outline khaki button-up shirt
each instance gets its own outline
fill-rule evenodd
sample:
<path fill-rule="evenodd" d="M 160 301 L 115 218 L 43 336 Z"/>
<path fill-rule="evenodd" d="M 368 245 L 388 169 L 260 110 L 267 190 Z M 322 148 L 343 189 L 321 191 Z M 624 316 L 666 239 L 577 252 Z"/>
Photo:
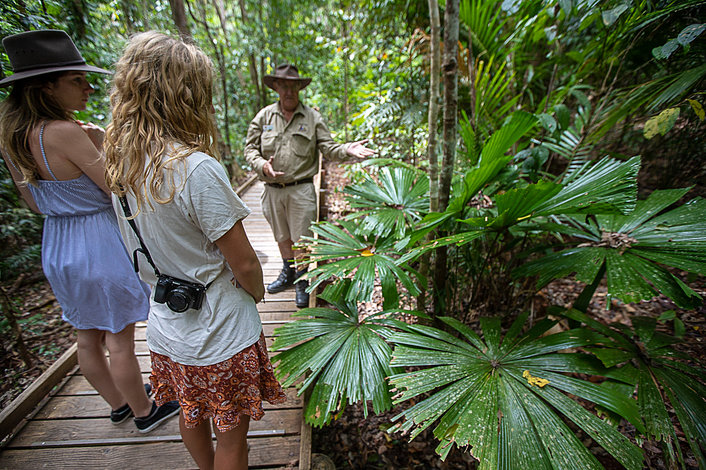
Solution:
<path fill-rule="evenodd" d="M 261 179 L 267 182 L 289 183 L 314 176 L 318 171 L 318 150 L 327 158 L 341 162 L 348 157 L 346 151 L 350 144 L 337 144 L 333 139 L 319 112 L 300 103 L 294 113 L 291 120 L 287 122 L 279 107 L 279 103 L 275 103 L 260 110 L 248 127 L 244 156 Z M 269 158 L 273 156 L 272 168 L 285 174 L 277 178 L 269 178 L 264 175 L 262 169 Z"/>

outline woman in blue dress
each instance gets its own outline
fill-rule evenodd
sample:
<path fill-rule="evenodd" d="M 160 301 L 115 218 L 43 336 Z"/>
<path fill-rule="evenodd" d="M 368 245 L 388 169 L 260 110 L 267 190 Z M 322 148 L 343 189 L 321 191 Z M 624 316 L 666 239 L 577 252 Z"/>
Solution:
<path fill-rule="evenodd" d="M 147 319 L 149 308 L 148 290 L 134 272 L 129 255 L 123 244 L 105 181 L 105 161 L 101 153 L 104 131 L 96 125 L 81 123 L 73 118 L 73 111 L 84 110 L 93 89 L 86 77 L 87 72 L 111 73 L 87 64 L 67 34 L 63 31 L 41 30 L 4 37 L 3 43 L 15 73 L 0 82 L 1 87 L 13 85 L 10 94 L 0 106 L 0 149 L 21 195 L 32 210 L 46 215 L 42 244 L 42 267 L 63 310 L 63 318 L 77 329 L 79 365 L 85 377 L 112 408 L 111 421 L 117 425 L 133 415 L 139 432 L 148 432 L 179 411 L 178 403 L 172 402 L 159 407 L 149 398 L 149 386 L 143 386 L 139 365 L 134 350 L 134 324 Z M 110 361 L 106 358 L 104 348 L 109 349 Z"/>

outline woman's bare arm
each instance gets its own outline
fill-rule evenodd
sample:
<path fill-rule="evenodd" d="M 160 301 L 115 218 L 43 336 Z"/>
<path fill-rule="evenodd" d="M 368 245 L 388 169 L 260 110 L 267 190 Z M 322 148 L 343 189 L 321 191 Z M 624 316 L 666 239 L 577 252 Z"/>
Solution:
<path fill-rule="evenodd" d="M 262 268 L 256 254 L 249 241 L 243 226 L 242 221 L 238 221 L 230 230 L 215 242 L 229 264 L 239 286 L 246 290 L 258 303 L 264 296 L 264 289 Z"/>
<path fill-rule="evenodd" d="M 23 178 L 21 174 L 8 159 L 3 153 L 3 159 L 4 159 L 9 170 L 14 183 L 18 190 L 22 198 L 27 204 L 31 210 L 37 213 L 41 213 L 37 206 L 35 201 L 33 197 L 26 184 L 22 183 Z"/>

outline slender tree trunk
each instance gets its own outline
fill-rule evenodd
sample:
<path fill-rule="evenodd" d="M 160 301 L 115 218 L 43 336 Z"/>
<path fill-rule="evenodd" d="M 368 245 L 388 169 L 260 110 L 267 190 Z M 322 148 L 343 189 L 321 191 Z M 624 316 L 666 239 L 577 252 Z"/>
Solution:
<path fill-rule="evenodd" d="M 227 72 L 225 64 L 224 51 L 222 45 L 220 45 L 209 27 L 205 5 L 200 1 L 196 1 L 199 11 L 199 17 L 195 16 L 189 5 L 189 14 L 194 22 L 201 25 L 208 39 L 212 46 L 218 67 L 220 78 L 220 83 L 223 96 L 224 115 L 223 118 L 223 128 L 225 135 L 225 141 L 219 131 L 217 136 L 219 149 L 227 161 L 231 158 L 230 143 L 230 132 L 228 116 L 228 91 Z M 230 175 L 231 180 L 238 176 L 238 171 L 234 171 L 234 168 L 229 168 Z"/>
<path fill-rule="evenodd" d="M 429 134 L 428 143 L 429 176 L 430 180 L 430 212 L 438 211 L 439 203 L 439 187 L 437 147 L 437 129 L 439 106 L 440 48 L 440 22 L 438 4 L 438 0 L 428 0 L 430 13 L 431 31 L 430 53 L 431 59 L 429 100 L 428 121 Z"/>
<path fill-rule="evenodd" d="M 444 58 L 443 68 L 444 82 L 443 152 L 443 156 L 439 187 L 439 210 L 445 210 L 449 200 L 451 182 L 454 170 L 457 135 L 457 87 L 458 59 L 459 11 L 459 0 L 449 0 L 446 5 L 445 19 Z"/>
<path fill-rule="evenodd" d="M 185 11 L 184 0 L 169 0 L 172 12 L 173 21 L 182 39 L 191 41 L 192 37 L 187 21 L 186 13 Z"/>
<path fill-rule="evenodd" d="M 257 113 L 263 106 L 264 108 L 263 94 L 261 90 L 260 80 L 258 74 L 255 55 L 251 52 L 248 56 L 248 65 L 250 76 L 255 88 L 257 100 L 255 105 L 254 113 Z M 245 0 L 239 0 L 239 4 L 242 22 L 248 29 L 250 26 L 245 4 Z"/>
<path fill-rule="evenodd" d="M 450 0 L 446 2 L 445 21 L 443 73 L 444 77 L 444 107 L 443 130 L 443 155 L 439 187 L 439 210 L 444 211 L 448 204 L 454 167 L 457 136 L 457 92 L 459 13 L 459 0 Z M 447 253 L 446 247 L 437 249 L 434 268 L 435 296 L 434 311 L 438 314 L 442 313 L 446 308 Z M 442 232 L 439 236 L 445 236 Z"/>
<path fill-rule="evenodd" d="M 428 0 L 431 30 L 430 37 L 430 77 L 428 123 L 429 132 L 427 153 L 429 165 L 430 191 L 430 212 L 438 211 L 438 180 L 437 131 L 439 100 L 440 50 L 440 22 L 438 4 L 438 0 Z M 420 260 L 420 272 L 424 278 L 429 275 L 431 253 L 426 253 Z M 417 298 L 417 308 L 423 312 L 426 308 L 426 284 Z"/>
<path fill-rule="evenodd" d="M 69 8 L 72 14 L 71 23 L 72 28 L 71 35 L 74 40 L 80 41 L 84 38 L 86 34 L 85 5 L 83 0 L 69 0 Z"/>
<path fill-rule="evenodd" d="M 347 7 L 345 2 L 341 2 L 342 18 L 343 55 L 344 77 L 344 98 L 343 102 L 344 126 L 344 140 L 348 142 L 348 126 L 349 104 L 348 98 L 349 92 L 349 58 L 350 54 L 349 47 L 349 38 L 348 23 L 346 19 L 346 15 Z"/>
<path fill-rule="evenodd" d="M 126 30 L 129 35 L 135 32 L 135 23 L 133 5 L 129 0 L 121 0 L 120 5 L 122 9 L 124 17 L 124 22 Z"/>
<path fill-rule="evenodd" d="M 267 87 L 263 85 L 259 87 L 260 91 L 260 107 L 263 107 L 268 104 L 267 97 Z M 263 13 L 262 9 L 264 4 L 266 4 L 266 1 L 262 1 L 264 2 L 258 4 L 258 9 L 257 11 L 259 24 L 264 26 Z M 260 77 L 264 77 L 265 73 L 265 62 L 264 58 L 261 54 L 259 58 Z"/>

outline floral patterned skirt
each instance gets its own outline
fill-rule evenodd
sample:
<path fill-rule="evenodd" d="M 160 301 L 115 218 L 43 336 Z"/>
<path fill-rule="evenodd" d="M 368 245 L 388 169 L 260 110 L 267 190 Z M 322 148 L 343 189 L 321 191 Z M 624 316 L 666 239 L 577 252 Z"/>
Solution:
<path fill-rule="evenodd" d="M 240 422 L 240 414 L 247 415 L 252 419 L 259 420 L 264 416 L 262 400 L 275 404 L 286 402 L 286 395 L 273 373 L 273 368 L 268 356 L 264 335 L 262 333 L 258 342 L 244 349 L 231 358 L 216 364 L 207 366 L 192 366 L 176 363 L 166 356 L 151 351 L 152 371 L 150 378 L 157 406 L 172 400 L 179 400 L 187 428 L 194 428 L 203 420 L 212 419 L 217 429 L 222 432 L 236 428 Z"/>

